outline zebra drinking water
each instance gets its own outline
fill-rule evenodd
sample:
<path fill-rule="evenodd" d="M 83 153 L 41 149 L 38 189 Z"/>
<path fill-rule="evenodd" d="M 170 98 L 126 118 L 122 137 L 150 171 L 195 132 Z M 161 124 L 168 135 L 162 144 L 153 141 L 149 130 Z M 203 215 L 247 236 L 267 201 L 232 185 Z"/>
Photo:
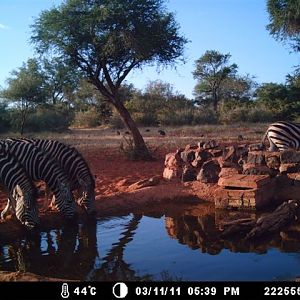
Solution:
<path fill-rule="evenodd" d="M 74 148 L 64 144 L 56 140 L 34 139 L 6 139 L 13 141 L 20 141 L 24 143 L 31 143 L 41 151 L 45 152 L 57 161 L 57 162 L 67 175 L 70 182 L 71 188 L 72 191 L 77 190 L 79 195 L 78 204 L 84 208 L 89 215 L 94 212 L 95 191 L 94 193 L 95 185 L 95 181 L 85 160 L 79 152 Z"/>
<path fill-rule="evenodd" d="M 8 202 L 5 208 L 1 213 L 1 219 L 4 219 L 5 215 L 9 209 L 11 207 L 15 213 L 18 220 L 28 228 L 31 229 L 39 224 L 39 220 L 36 200 L 37 196 L 36 189 L 32 181 L 25 171 L 21 164 L 10 154 L 2 151 L 0 151 L 0 180 L 8 192 L 9 194 Z"/>
<path fill-rule="evenodd" d="M 270 125 L 264 135 L 261 143 L 263 145 L 266 138 L 269 140 L 270 146 L 269 151 L 275 151 L 277 150 L 282 151 L 290 148 L 298 150 L 300 146 L 300 124 L 284 121 L 279 121 Z"/>
<path fill-rule="evenodd" d="M 0 143 L 0 149 L 6 153 L 13 155 L 21 164 L 33 181 L 43 180 L 55 195 L 55 203 L 58 210 L 67 218 L 73 218 L 75 214 L 75 203 L 73 195 L 71 191 L 68 179 L 65 173 L 54 160 L 37 149 L 33 144 L 14 141 L 2 140 Z"/>

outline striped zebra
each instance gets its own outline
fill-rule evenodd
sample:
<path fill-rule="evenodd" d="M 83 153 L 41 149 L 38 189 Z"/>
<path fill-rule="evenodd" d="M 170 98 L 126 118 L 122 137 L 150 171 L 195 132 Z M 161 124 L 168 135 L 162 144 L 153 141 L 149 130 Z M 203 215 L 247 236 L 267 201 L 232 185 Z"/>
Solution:
<path fill-rule="evenodd" d="M 0 149 L 6 153 L 13 155 L 21 164 L 33 181 L 43 180 L 55 195 L 55 204 L 58 210 L 67 218 L 73 218 L 75 214 L 75 204 L 73 195 L 70 188 L 67 176 L 65 173 L 53 159 L 40 151 L 32 144 L 15 141 L 2 140 L 0 143 Z"/>
<path fill-rule="evenodd" d="M 275 151 L 277 150 L 282 151 L 290 148 L 298 150 L 300 146 L 300 124 L 289 122 L 283 121 L 279 121 L 269 125 L 267 130 L 262 139 L 262 146 L 267 137 L 270 144 L 269 151 Z"/>
<path fill-rule="evenodd" d="M 37 192 L 35 187 L 31 179 L 27 174 L 21 164 L 13 156 L 8 153 L 1 151 L 0 154 L 0 180 L 2 184 L 9 193 L 8 203 L 4 209 L 1 213 L 1 219 L 4 219 L 5 215 L 9 209 L 11 207 L 15 213 L 18 220 L 28 228 L 31 229 L 40 223 L 39 222 L 37 204 L 36 200 L 37 196 Z"/>
<path fill-rule="evenodd" d="M 71 188 L 72 191 L 77 190 L 78 192 L 79 198 L 77 202 L 80 206 L 84 208 L 88 214 L 92 214 L 94 212 L 95 192 L 94 193 L 95 186 L 95 182 L 94 177 L 91 173 L 88 165 L 85 160 L 79 152 L 73 147 L 64 144 L 56 140 L 36 139 L 27 139 L 23 138 L 21 139 L 7 139 L 14 141 L 21 141 L 25 143 L 31 143 L 41 151 L 45 152 L 57 161 L 57 162 L 67 175 L 70 182 Z"/>

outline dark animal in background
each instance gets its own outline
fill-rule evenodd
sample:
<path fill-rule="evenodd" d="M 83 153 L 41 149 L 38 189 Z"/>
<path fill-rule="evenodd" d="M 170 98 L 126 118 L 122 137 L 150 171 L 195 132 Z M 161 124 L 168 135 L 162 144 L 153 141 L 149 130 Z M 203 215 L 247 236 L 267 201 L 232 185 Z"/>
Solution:
<path fill-rule="evenodd" d="M 158 130 L 158 132 L 161 136 L 165 136 L 166 135 L 165 131 L 161 130 Z"/>
<path fill-rule="evenodd" d="M 130 132 L 129 131 L 125 131 L 125 134 L 130 135 Z"/>
<path fill-rule="evenodd" d="M 239 140 L 237 141 L 243 141 L 244 139 L 242 135 L 238 135 L 237 139 Z"/>
<path fill-rule="evenodd" d="M 121 134 L 120 131 L 116 131 L 117 135 L 120 135 Z"/>
<path fill-rule="evenodd" d="M 150 129 L 147 129 L 144 131 L 149 132 L 150 132 Z"/>

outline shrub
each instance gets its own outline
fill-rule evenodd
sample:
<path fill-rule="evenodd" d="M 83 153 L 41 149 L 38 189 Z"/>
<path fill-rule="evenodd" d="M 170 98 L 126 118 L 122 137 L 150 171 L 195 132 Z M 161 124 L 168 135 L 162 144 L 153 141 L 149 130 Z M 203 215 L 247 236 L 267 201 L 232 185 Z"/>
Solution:
<path fill-rule="evenodd" d="M 75 115 L 72 125 L 76 127 L 95 127 L 101 124 L 101 115 L 93 108 L 90 109 L 86 111 L 79 111 L 75 113 Z"/>
<path fill-rule="evenodd" d="M 38 108 L 37 110 L 29 115 L 27 122 L 25 126 L 25 131 L 35 132 L 44 131 L 62 131 L 68 128 L 73 118 L 73 111 L 72 111 L 66 107 L 56 106 L 52 107 L 46 107 L 48 108 L 42 107 Z"/>
<path fill-rule="evenodd" d="M 123 122 L 120 116 L 117 112 L 114 111 L 112 115 L 109 120 L 109 126 L 114 129 L 123 129 L 125 127 Z"/>

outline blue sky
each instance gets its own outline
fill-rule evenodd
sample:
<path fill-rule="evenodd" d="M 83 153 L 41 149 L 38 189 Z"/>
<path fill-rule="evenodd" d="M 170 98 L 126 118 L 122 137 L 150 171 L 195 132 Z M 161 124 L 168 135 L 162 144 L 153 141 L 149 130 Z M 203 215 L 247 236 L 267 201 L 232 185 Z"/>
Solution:
<path fill-rule="evenodd" d="M 135 71 L 127 79 L 138 88 L 143 88 L 149 80 L 155 80 L 159 79 L 172 84 L 176 90 L 191 98 L 196 82 L 191 74 L 195 67 L 195 61 L 207 50 L 217 50 L 223 53 L 228 53 L 232 54 L 231 61 L 239 65 L 239 73 L 243 75 L 247 74 L 254 75 L 259 83 L 266 82 L 273 82 L 284 83 L 286 74 L 293 71 L 293 66 L 300 64 L 300 54 L 291 53 L 289 48 L 274 40 L 265 28 L 268 23 L 268 17 L 265 0 L 168 0 L 167 5 L 169 10 L 175 12 L 177 22 L 180 24 L 180 32 L 190 41 L 186 46 L 185 54 L 186 64 L 176 64 L 176 68 L 169 68 L 158 72 L 156 67 Z M 5 81 L 13 69 L 17 69 L 30 57 L 34 56 L 34 48 L 29 42 L 31 32 L 29 26 L 42 10 L 50 8 L 61 3 L 61 0 L 0 0 L 0 86 L 5 87 Z"/>

